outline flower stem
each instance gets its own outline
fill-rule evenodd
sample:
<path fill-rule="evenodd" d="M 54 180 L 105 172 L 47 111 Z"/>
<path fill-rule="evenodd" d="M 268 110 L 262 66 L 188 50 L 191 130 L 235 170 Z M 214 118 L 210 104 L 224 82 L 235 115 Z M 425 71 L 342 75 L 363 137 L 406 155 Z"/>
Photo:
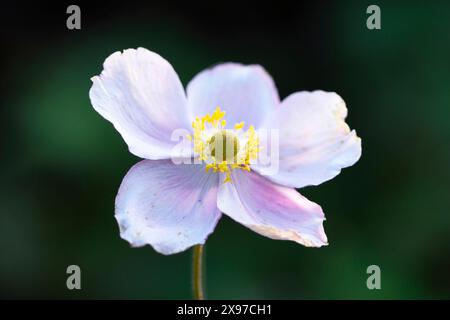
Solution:
<path fill-rule="evenodd" d="M 203 259 L 204 245 L 196 245 L 193 249 L 193 271 L 192 275 L 193 283 L 193 293 L 194 299 L 199 300 L 204 300 L 203 277 Z"/>

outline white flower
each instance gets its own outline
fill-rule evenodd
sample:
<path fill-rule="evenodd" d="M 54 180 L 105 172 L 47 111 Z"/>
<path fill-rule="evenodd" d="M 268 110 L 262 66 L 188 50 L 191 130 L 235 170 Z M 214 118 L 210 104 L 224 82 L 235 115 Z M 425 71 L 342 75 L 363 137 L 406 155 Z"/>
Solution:
<path fill-rule="evenodd" d="M 317 185 L 336 176 L 342 168 L 353 165 L 361 156 L 361 141 L 345 122 L 347 111 L 344 101 L 335 93 L 319 91 L 309 92 L 297 92 L 280 101 L 277 90 L 271 77 L 261 66 L 226 63 L 201 72 L 190 81 L 185 92 L 177 75 L 170 64 L 157 54 L 142 48 L 113 53 L 105 60 L 102 74 L 93 78 L 90 99 L 96 111 L 112 123 L 128 145 L 131 153 L 145 159 L 131 168 L 123 180 L 116 199 L 115 216 L 119 224 L 121 237 L 135 246 L 149 245 L 162 254 L 174 254 L 197 244 L 202 244 L 213 230 L 223 213 L 259 234 L 275 239 L 291 240 L 307 246 L 319 247 L 328 243 L 323 227 L 324 215 L 320 206 L 306 199 L 294 189 L 310 185 Z M 274 174 L 256 161 L 261 148 L 258 131 L 265 128 L 279 130 L 279 170 Z M 201 164 L 174 164 L 171 160 L 172 150 L 178 142 L 171 140 L 172 133 L 179 128 L 188 130 L 195 149 L 185 156 L 203 160 Z M 216 141 L 226 145 L 223 150 L 215 145 Z"/>

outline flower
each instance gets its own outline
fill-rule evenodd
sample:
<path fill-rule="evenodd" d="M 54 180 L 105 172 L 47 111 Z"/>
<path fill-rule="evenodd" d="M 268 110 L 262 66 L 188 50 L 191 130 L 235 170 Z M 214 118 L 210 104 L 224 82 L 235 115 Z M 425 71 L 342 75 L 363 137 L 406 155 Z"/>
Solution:
<path fill-rule="evenodd" d="M 218 222 L 222 213 L 261 235 L 274 239 L 291 240 L 309 247 L 320 247 L 328 243 L 323 227 L 324 214 L 320 206 L 302 196 L 294 189 L 310 185 L 317 185 L 338 175 L 342 168 L 353 165 L 361 156 L 361 141 L 345 122 L 347 111 L 344 101 L 336 93 L 320 91 L 294 93 L 281 101 L 272 78 L 261 66 L 232 63 L 220 64 L 201 72 L 190 81 L 185 91 L 176 73 L 168 61 L 157 54 L 143 48 L 114 52 L 105 60 L 102 73 L 92 78 L 93 84 L 89 93 L 93 108 L 114 125 L 127 144 L 131 153 L 144 159 L 132 167 L 122 181 L 115 201 L 115 217 L 119 225 L 121 237 L 136 247 L 149 244 L 161 254 L 171 254 L 183 251 L 196 244 L 203 244 Z M 178 158 L 196 158 L 195 163 L 174 164 L 173 150 L 178 143 L 173 138 L 173 132 L 180 129 L 186 130 L 190 148 L 183 151 Z M 278 149 L 278 171 L 257 161 L 265 146 L 266 152 Z M 264 128 L 277 133 L 279 143 L 271 142 L 260 133 Z"/>

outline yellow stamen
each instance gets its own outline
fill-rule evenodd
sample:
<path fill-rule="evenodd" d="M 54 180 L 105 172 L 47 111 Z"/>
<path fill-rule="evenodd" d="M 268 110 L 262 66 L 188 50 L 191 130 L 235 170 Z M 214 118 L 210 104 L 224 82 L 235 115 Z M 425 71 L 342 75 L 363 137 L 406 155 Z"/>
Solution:
<path fill-rule="evenodd" d="M 243 128 L 244 127 L 244 123 L 242 120 L 242 122 L 235 124 L 234 128 L 236 129 L 234 130 L 239 130 Z"/>

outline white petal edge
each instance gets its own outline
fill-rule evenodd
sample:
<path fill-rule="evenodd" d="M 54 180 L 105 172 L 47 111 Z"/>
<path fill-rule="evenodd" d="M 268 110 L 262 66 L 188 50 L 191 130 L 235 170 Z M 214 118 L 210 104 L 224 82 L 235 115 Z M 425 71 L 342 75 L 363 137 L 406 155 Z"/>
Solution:
<path fill-rule="evenodd" d="M 177 74 L 166 60 L 157 54 L 143 48 L 137 48 L 113 53 L 104 61 L 102 74 L 92 77 L 93 83 L 89 93 L 91 102 L 95 110 L 106 119 L 112 123 L 128 145 L 130 152 L 141 158 L 152 159 L 167 159 L 171 157 L 172 147 L 178 143 L 170 139 L 175 129 L 190 129 L 185 92 Z"/>
<path fill-rule="evenodd" d="M 361 140 L 353 129 L 352 132 L 345 121 L 347 110 L 345 103 L 339 95 L 333 92 L 315 91 L 311 92 L 297 92 L 287 97 L 276 111 L 269 127 L 279 129 L 279 153 L 278 170 L 257 164 L 251 168 L 275 182 L 286 186 L 298 188 L 310 185 L 318 185 L 333 178 L 339 174 L 342 168 L 351 166 L 357 162 L 361 155 Z"/>
<path fill-rule="evenodd" d="M 119 225 L 121 237 L 127 241 L 134 247 L 139 247 L 149 244 L 158 252 L 166 255 L 181 252 L 194 245 L 204 243 L 209 234 L 211 234 L 220 218 L 221 214 L 216 205 L 217 200 L 218 174 L 206 174 L 203 166 L 195 165 L 175 165 L 169 160 L 143 160 L 132 167 L 122 181 L 116 200 L 115 217 Z"/>
<path fill-rule="evenodd" d="M 323 227 L 324 215 L 320 206 L 299 194 L 296 190 L 275 184 L 254 172 L 247 172 L 235 169 L 232 174 L 232 182 L 219 185 L 218 206 L 221 211 L 239 223 L 258 233 L 271 239 L 290 240 L 308 247 L 320 247 L 328 244 Z"/>

